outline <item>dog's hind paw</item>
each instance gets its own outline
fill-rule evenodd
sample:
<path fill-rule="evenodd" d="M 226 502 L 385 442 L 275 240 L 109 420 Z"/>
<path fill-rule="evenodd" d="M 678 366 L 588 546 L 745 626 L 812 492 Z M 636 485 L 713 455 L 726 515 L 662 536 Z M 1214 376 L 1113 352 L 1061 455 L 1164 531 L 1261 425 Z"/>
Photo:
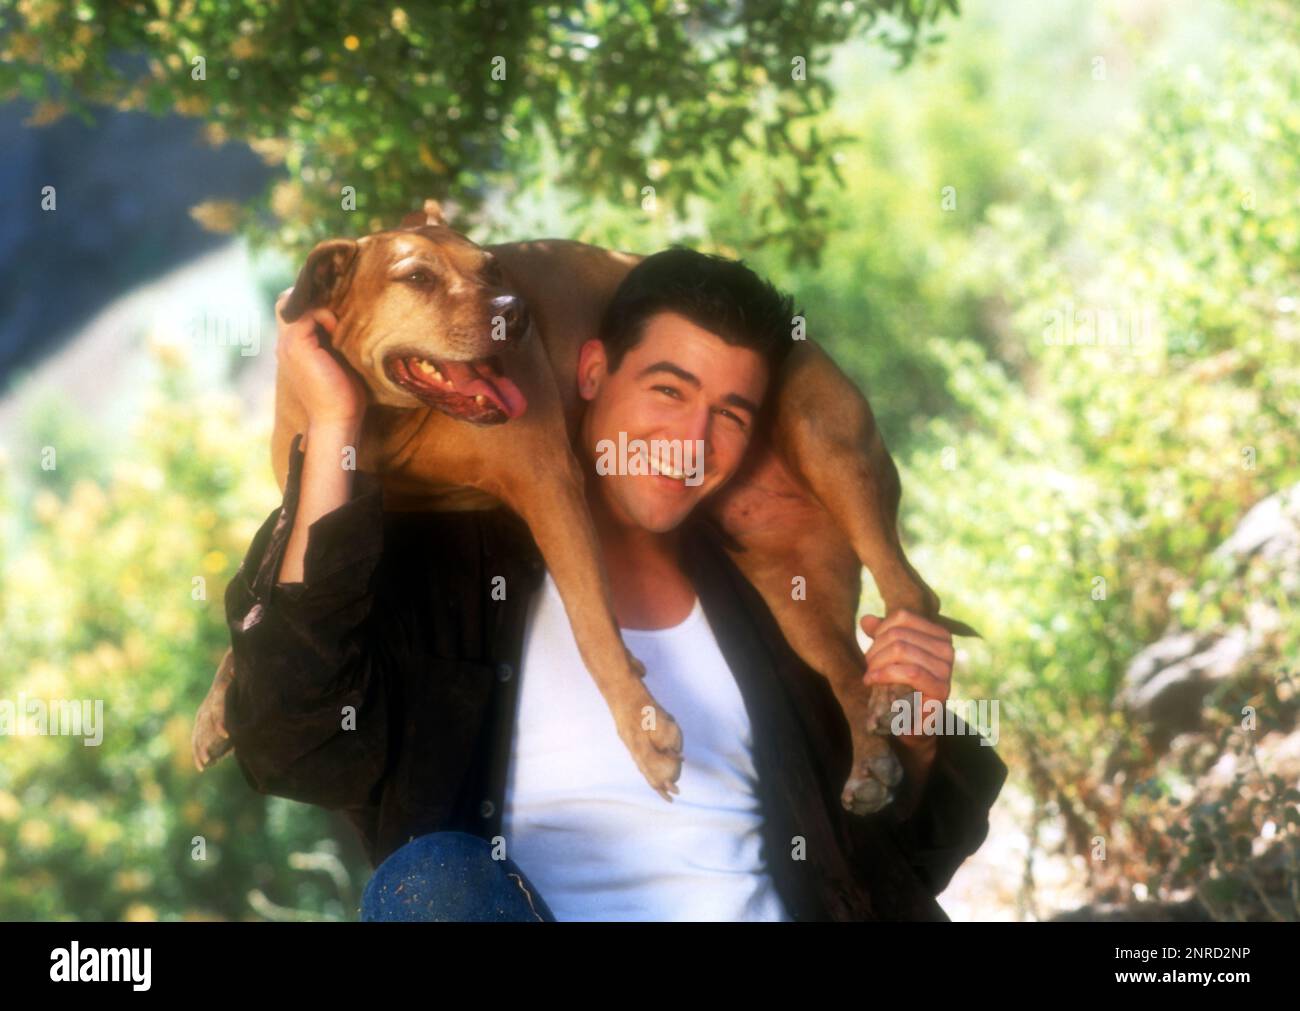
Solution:
<path fill-rule="evenodd" d="M 196 769 L 201 773 L 232 750 L 233 746 L 225 725 L 225 700 L 234 676 L 233 654 L 228 650 L 221 661 L 208 694 L 197 712 L 191 739 L 192 755 Z"/>
<path fill-rule="evenodd" d="M 197 738 L 192 744 L 192 748 L 196 769 L 201 772 L 210 767 L 233 750 L 233 744 L 228 737 Z"/>
<path fill-rule="evenodd" d="M 856 815 L 867 815 L 881 810 L 893 801 L 895 794 L 894 789 L 903 779 L 902 765 L 885 738 L 871 734 L 855 743 L 852 769 L 841 794 L 842 807 Z"/>

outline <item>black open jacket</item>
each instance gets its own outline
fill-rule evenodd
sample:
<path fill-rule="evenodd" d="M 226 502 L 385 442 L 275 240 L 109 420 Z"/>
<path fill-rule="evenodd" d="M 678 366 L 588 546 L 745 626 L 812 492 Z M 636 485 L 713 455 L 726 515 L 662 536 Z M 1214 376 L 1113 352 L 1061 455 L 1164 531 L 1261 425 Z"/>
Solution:
<path fill-rule="evenodd" d="M 237 671 L 225 717 L 242 773 L 254 790 L 344 811 L 360 832 L 373 866 L 416 835 L 454 828 L 490 839 L 499 834 L 526 613 L 545 566 L 526 525 L 507 509 L 446 513 L 385 511 L 377 478 L 357 471 L 351 500 L 311 524 L 302 583 L 276 583 L 296 510 L 304 453 L 295 438 L 284 501 L 261 526 L 224 598 Z M 796 920 L 948 920 L 935 898 L 988 833 L 987 813 L 1006 778 L 1006 766 L 978 735 L 940 736 L 934 765 L 921 795 L 906 794 L 878 815 L 852 816 L 838 802 L 852 756 L 847 723 L 825 680 L 795 656 L 761 597 L 733 565 L 708 522 L 691 518 L 683 528 L 690 575 L 725 659 L 737 678 L 752 726 L 754 760 L 764 820 L 764 857 L 782 900 Z M 504 577 L 505 600 L 492 592 L 496 576 Z"/>

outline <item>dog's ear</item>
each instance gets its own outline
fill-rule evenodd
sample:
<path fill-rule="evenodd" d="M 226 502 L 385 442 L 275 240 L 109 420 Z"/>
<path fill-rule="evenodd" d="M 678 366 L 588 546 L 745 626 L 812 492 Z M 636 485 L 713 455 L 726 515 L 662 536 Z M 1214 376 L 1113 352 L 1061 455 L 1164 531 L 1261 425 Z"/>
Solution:
<path fill-rule="evenodd" d="M 402 220 L 401 227 L 446 226 L 448 224 L 440 203 L 432 198 L 425 200 L 421 210 L 408 213 Z"/>
<path fill-rule="evenodd" d="M 333 305 L 344 293 L 351 278 L 359 247 L 355 240 L 333 239 L 321 242 L 313 249 L 298 276 L 282 314 L 285 322 L 292 322 L 314 307 Z"/>

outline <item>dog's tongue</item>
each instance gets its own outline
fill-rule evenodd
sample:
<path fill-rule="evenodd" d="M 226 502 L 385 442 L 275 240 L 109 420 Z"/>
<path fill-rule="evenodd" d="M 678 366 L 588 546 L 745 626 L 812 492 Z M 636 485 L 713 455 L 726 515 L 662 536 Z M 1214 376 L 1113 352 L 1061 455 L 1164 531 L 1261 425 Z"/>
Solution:
<path fill-rule="evenodd" d="M 508 378 L 499 374 L 486 374 L 473 363 L 463 362 L 446 362 L 441 366 L 458 393 L 471 397 L 482 395 L 497 406 L 510 420 L 523 414 L 526 408 L 526 399 L 517 386 Z"/>

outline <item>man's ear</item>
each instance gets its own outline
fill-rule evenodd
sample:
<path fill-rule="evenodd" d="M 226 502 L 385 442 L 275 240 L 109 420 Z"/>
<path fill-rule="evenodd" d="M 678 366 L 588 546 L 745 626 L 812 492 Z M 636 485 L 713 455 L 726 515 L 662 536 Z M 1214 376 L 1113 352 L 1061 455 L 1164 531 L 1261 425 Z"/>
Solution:
<path fill-rule="evenodd" d="M 293 322 L 309 310 L 321 306 L 333 306 L 344 295 L 351 280 L 359 247 L 355 240 L 334 239 L 321 242 L 313 249 L 298 276 L 282 314 L 285 322 Z"/>
<path fill-rule="evenodd" d="M 428 226 L 448 226 L 441 204 L 432 198 L 424 200 L 422 210 L 410 212 L 404 216 L 401 222 L 401 227 L 406 228 Z"/>
<path fill-rule="evenodd" d="M 591 339 L 583 343 L 579 351 L 577 374 L 579 395 L 585 400 L 593 400 L 607 373 L 607 357 L 603 342 L 598 339 Z"/>

